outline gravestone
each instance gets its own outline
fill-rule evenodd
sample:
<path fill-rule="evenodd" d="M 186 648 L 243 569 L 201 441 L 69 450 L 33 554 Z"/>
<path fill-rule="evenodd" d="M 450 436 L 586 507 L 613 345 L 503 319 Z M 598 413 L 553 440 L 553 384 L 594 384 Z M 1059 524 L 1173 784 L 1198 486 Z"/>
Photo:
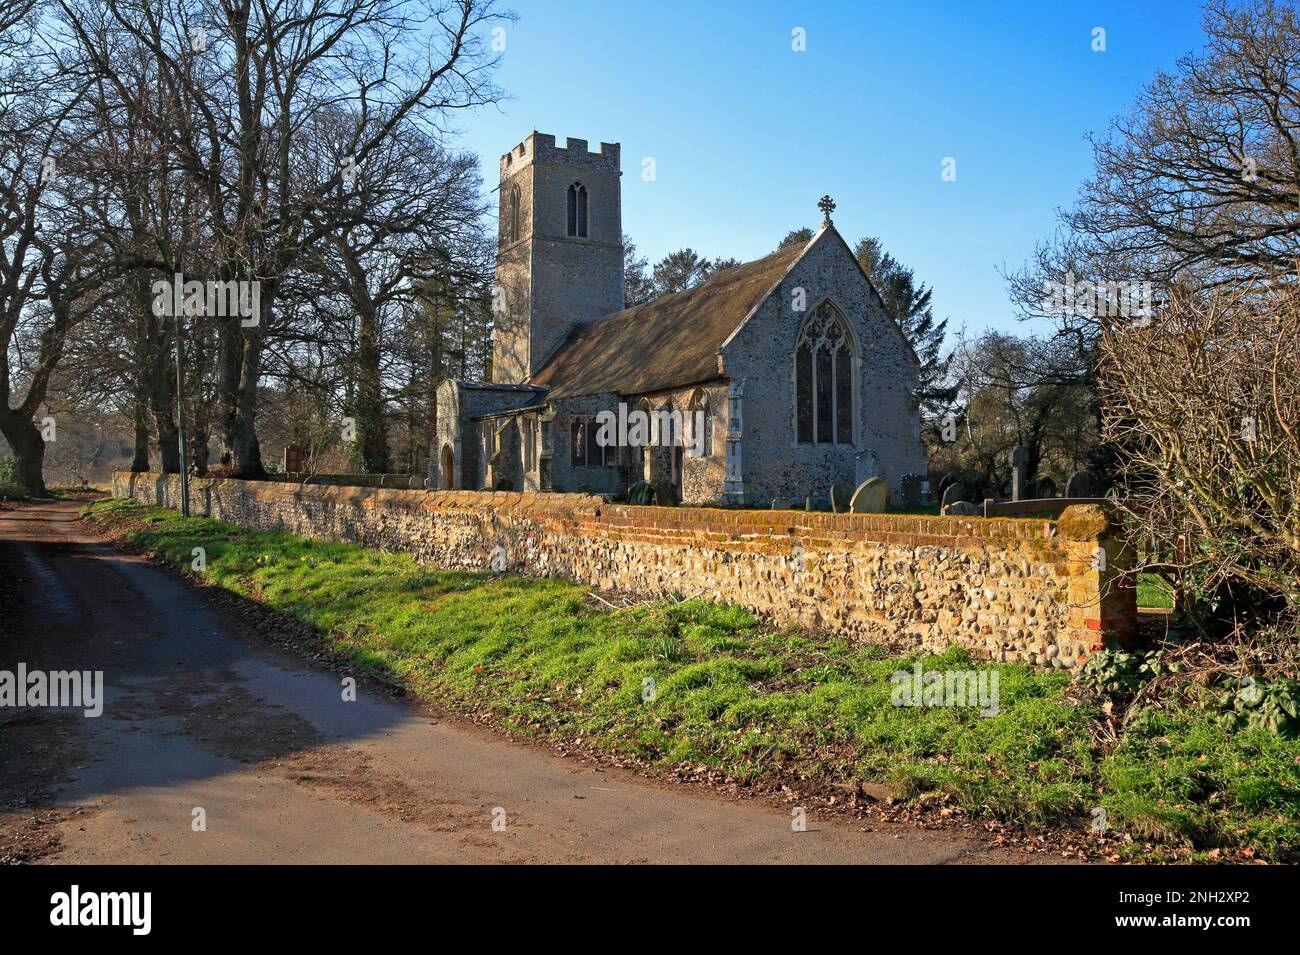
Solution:
<path fill-rule="evenodd" d="M 950 505 L 963 500 L 963 489 L 960 484 L 953 482 L 945 490 L 941 499 L 941 506 L 945 508 Z"/>
<path fill-rule="evenodd" d="M 915 508 L 920 506 L 922 502 L 922 483 L 926 480 L 922 475 L 910 474 L 902 477 L 901 486 L 903 505 L 908 508 Z"/>
<path fill-rule="evenodd" d="M 1022 446 L 1016 446 L 1010 453 L 1009 458 L 1012 468 L 1012 501 L 1019 501 L 1026 498 L 1028 491 L 1028 469 L 1029 453 L 1028 449 Z"/>
<path fill-rule="evenodd" d="M 1035 487 L 1035 496 L 1040 499 L 1053 498 L 1057 496 L 1057 486 L 1055 481 L 1049 476 L 1044 476 L 1037 481 Z"/>
<path fill-rule="evenodd" d="M 872 477 L 865 481 L 856 489 L 850 503 L 850 512 L 855 513 L 883 513 L 890 500 L 890 491 L 888 483 L 883 477 Z"/>
<path fill-rule="evenodd" d="M 982 516 L 982 509 L 979 505 L 965 501 L 957 501 L 943 507 L 941 511 L 941 515 L 946 516 Z"/>
<path fill-rule="evenodd" d="M 1086 498 L 1092 496 L 1092 478 L 1090 472 L 1086 470 L 1077 470 L 1071 474 L 1067 482 L 1065 497 L 1070 498 Z"/>
<path fill-rule="evenodd" d="M 951 473 L 944 473 L 939 480 L 937 488 L 937 493 L 938 497 L 941 501 L 949 487 L 956 483 L 956 480 Z"/>
<path fill-rule="evenodd" d="M 790 501 L 786 498 L 777 497 L 773 499 L 771 503 L 771 510 L 790 510 L 791 506 Z"/>
<path fill-rule="evenodd" d="M 881 470 L 876 453 L 873 449 L 867 448 L 855 454 L 855 479 L 859 485 L 869 479 L 881 475 Z"/>
<path fill-rule="evenodd" d="M 853 486 L 846 481 L 837 481 L 830 487 L 830 498 L 832 510 L 836 513 L 848 513 L 853 493 Z"/>

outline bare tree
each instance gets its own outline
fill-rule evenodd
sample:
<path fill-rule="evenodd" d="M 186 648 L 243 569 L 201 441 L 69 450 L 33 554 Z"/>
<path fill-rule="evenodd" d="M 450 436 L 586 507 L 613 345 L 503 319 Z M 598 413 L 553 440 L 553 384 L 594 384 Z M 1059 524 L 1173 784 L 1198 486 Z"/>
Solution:
<path fill-rule="evenodd" d="M 255 425 L 265 346 L 281 332 L 276 306 L 285 278 L 304 252 L 355 223 L 355 209 L 335 195 L 406 122 L 437 133 L 450 113 L 492 101 L 499 95 L 489 78 L 495 59 L 480 31 L 497 18 L 489 0 L 450 0 L 432 5 L 405 0 L 269 0 L 107 0 L 118 26 L 153 56 L 164 85 L 181 105 L 178 124 L 159 128 L 205 202 L 213 253 L 209 279 L 260 283 L 260 315 L 256 326 L 229 317 L 218 321 L 220 428 L 233 471 L 244 476 L 260 476 L 262 467 Z M 343 109 L 357 118 L 335 150 L 345 161 L 320 172 L 312 128 L 315 116 Z"/>
<path fill-rule="evenodd" d="M 95 202 L 102 188 L 88 172 L 88 154 L 78 134 L 78 117 L 90 85 L 80 65 L 44 48 L 30 46 L 37 24 L 23 20 L 18 28 L 24 35 L 6 37 L 15 46 L 0 61 L 0 430 L 15 454 L 14 481 L 36 494 L 44 493 L 42 467 L 46 441 L 34 418 L 44 403 L 70 331 L 95 305 L 86 298 L 114 277 L 85 227 L 82 211 Z"/>
<path fill-rule="evenodd" d="M 421 286 L 472 258 L 474 246 L 482 240 L 482 220 L 486 210 L 480 196 L 481 181 L 475 156 L 449 151 L 419 129 L 407 125 L 375 151 L 349 190 L 340 189 L 339 202 L 350 204 L 353 224 L 331 231 L 328 241 L 304 256 L 301 267 L 312 270 L 320 279 L 320 291 L 346 301 L 356 319 L 355 347 L 349 354 L 343 371 L 351 378 L 349 407 L 357 427 L 357 442 L 362 471 L 383 472 L 391 468 L 388 435 L 388 399 L 404 382 L 393 380 L 389 369 L 403 312 L 415 299 Z"/>
<path fill-rule="evenodd" d="M 934 465 L 964 478 L 974 491 L 1001 496 L 1010 477 L 1009 451 L 1018 446 L 1027 450 L 1026 470 L 1030 481 L 1049 467 L 1063 477 L 1076 467 L 1097 434 L 1087 426 L 1092 418 L 1091 393 L 1081 377 L 1070 342 L 1060 338 L 1035 338 L 990 332 L 971 340 L 962 337 L 949 359 L 949 381 L 962 410 L 953 441 L 940 440 L 931 451 Z"/>
<path fill-rule="evenodd" d="M 1145 327 L 1107 334 L 1102 343 L 1106 437 L 1124 450 L 1125 501 L 1140 540 L 1148 541 L 1149 569 L 1205 591 L 1222 582 L 1246 586 L 1300 612 L 1300 295 L 1294 287 L 1273 283 L 1203 292 L 1179 289 L 1156 321 Z"/>

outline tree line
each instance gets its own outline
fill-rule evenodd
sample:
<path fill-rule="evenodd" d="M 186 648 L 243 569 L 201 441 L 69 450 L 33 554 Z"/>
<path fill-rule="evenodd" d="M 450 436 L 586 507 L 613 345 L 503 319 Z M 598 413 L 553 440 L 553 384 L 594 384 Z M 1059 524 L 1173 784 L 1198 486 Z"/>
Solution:
<path fill-rule="evenodd" d="M 488 0 L 221 0 L 0 0 L 0 430 L 14 452 L 13 481 L 40 493 L 50 409 L 111 409 L 132 424 L 133 469 L 179 470 L 181 423 L 193 466 L 251 478 L 266 474 L 257 422 L 269 408 L 297 426 L 352 417 L 357 455 L 367 470 L 386 470 L 428 441 L 434 410 L 432 388 L 447 374 L 483 376 L 490 319 L 492 238 L 486 229 L 478 161 L 452 146 L 456 116 L 499 99 L 493 31 L 509 19 Z M 175 366 L 179 352 L 184 396 L 178 419 Z M 213 287 L 236 307 L 212 311 Z M 209 288 L 209 294 L 176 296 L 173 286 Z M 392 447 L 393 427 L 404 433 L 407 448 Z"/>

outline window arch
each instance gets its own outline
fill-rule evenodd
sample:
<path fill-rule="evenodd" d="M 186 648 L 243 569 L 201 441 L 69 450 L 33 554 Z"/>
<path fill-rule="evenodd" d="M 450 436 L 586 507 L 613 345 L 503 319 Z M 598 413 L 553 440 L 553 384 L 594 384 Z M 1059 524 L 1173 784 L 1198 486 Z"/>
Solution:
<path fill-rule="evenodd" d="M 571 237 L 579 237 L 586 238 L 588 234 L 588 196 L 586 187 L 580 183 L 576 182 L 568 186 L 567 207 L 567 235 Z"/>
<path fill-rule="evenodd" d="M 518 185 L 514 185 L 511 189 L 509 194 L 507 216 L 507 242 L 512 243 L 518 241 L 522 236 L 522 228 L 520 204 L 520 191 Z"/>
<path fill-rule="evenodd" d="M 629 438 L 628 459 L 631 468 L 638 480 L 645 478 L 646 460 L 646 447 L 650 440 L 650 430 L 653 417 L 653 408 L 648 398 L 642 398 L 637 402 L 635 410 L 643 415 L 644 428 L 629 427 Z"/>
<path fill-rule="evenodd" d="M 703 389 L 698 389 L 691 394 L 687 407 L 687 416 L 685 424 L 687 442 L 691 449 L 698 447 L 700 457 L 711 457 L 713 453 L 713 423 L 708 393 Z"/>
<path fill-rule="evenodd" d="M 855 382 L 858 357 L 850 330 L 842 314 L 828 302 L 822 302 L 810 315 L 801 326 L 795 350 L 795 409 L 797 442 L 804 444 L 852 444 L 855 431 Z"/>

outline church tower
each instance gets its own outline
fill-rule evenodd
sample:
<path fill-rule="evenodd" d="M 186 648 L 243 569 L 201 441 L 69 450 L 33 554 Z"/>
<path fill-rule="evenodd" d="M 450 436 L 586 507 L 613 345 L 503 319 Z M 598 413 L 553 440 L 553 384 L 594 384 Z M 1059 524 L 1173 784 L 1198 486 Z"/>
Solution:
<path fill-rule="evenodd" d="M 599 152 L 588 152 L 587 140 L 567 139 L 565 147 L 557 147 L 554 136 L 535 132 L 500 159 L 500 234 L 495 274 L 493 382 L 523 383 L 540 370 L 574 325 L 589 322 L 624 308 L 619 144 L 601 143 Z"/>

